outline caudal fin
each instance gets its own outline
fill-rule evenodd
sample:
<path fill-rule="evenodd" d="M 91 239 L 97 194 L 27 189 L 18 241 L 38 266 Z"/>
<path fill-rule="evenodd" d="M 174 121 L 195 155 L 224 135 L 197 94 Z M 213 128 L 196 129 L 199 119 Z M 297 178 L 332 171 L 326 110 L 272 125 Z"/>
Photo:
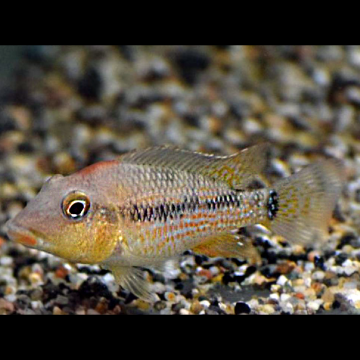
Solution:
<path fill-rule="evenodd" d="M 285 238 L 293 244 L 312 245 L 316 246 L 325 240 L 328 233 L 328 223 L 330 219 L 344 182 L 344 170 L 339 160 L 323 160 L 310 165 L 294 175 L 288 178 L 282 180 L 275 184 L 274 189 L 276 193 L 275 201 L 277 202 L 276 210 L 273 218 L 268 225 L 271 230 Z"/>

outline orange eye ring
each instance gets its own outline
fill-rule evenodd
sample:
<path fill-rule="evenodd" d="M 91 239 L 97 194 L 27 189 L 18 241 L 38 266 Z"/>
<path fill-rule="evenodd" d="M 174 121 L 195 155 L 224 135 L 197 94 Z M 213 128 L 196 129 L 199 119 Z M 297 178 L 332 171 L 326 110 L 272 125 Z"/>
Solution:
<path fill-rule="evenodd" d="M 68 218 L 72 220 L 80 220 L 84 218 L 88 213 L 91 205 L 89 197 L 84 193 L 78 191 L 74 191 L 66 196 L 62 202 L 62 206 L 63 214 Z"/>

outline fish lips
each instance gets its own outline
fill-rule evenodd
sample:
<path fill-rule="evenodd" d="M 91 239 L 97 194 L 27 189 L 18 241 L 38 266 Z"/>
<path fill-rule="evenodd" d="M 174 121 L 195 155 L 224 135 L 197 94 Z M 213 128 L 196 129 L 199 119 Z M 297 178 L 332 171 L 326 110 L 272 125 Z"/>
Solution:
<path fill-rule="evenodd" d="M 43 243 L 42 239 L 34 234 L 32 231 L 17 225 L 12 219 L 5 224 L 5 230 L 7 233 L 10 239 L 15 242 L 26 246 L 32 248 L 36 248 Z"/>

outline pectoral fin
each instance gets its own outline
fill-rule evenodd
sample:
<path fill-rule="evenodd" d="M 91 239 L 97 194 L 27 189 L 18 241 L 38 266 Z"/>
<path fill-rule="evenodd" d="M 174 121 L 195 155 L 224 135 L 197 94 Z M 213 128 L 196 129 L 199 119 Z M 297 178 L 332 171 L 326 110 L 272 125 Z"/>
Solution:
<path fill-rule="evenodd" d="M 258 252 L 249 239 L 239 235 L 229 234 L 226 233 L 215 236 L 208 239 L 202 244 L 193 249 L 193 252 L 211 257 L 214 257 L 243 258 L 247 260 L 252 264 L 261 264 L 261 258 Z"/>
<path fill-rule="evenodd" d="M 138 297 L 143 300 L 149 302 L 156 302 L 158 299 L 157 295 L 151 292 L 150 288 L 149 283 L 145 280 L 143 271 L 137 268 L 133 267 L 127 267 L 119 266 L 111 268 L 111 269 L 116 280 L 122 287 L 131 292 Z"/>
<path fill-rule="evenodd" d="M 174 257 L 174 258 L 167 259 L 164 261 L 152 264 L 149 268 L 155 271 L 163 273 L 170 273 L 177 270 L 179 268 L 178 257 Z"/>

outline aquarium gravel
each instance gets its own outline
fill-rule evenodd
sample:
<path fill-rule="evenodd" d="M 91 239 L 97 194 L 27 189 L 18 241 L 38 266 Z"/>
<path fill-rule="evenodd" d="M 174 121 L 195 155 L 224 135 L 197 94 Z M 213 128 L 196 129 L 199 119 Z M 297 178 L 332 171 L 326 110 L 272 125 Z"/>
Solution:
<path fill-rule="evenodd" d="M 9 84 L 0 92 L 0 315 L 31 315 L 38 314 L 71 315 L 178 314 L 182 315 L 271 314 L 360 314 L 360 46 L 235 46 L 225 45 L 203 46 L 133 46 L 129 45 L 97 46 L 32 46 L 24 48 L 18 69 L 9 76 Z M 341 159 L 345 166 L 346 180 L 341 198 L 333 214 L 327 243 L 320 249 L 292 246 L 260 225 L 241 229 L 241 233 L 249 237 L 262 255 L 262 265 L 254 266 L 241 259 L 208 258 L 187 252 L 164 273 L 146 270 L 146 276 L 160 300 L 152 305 L 143 301 L 116 285 L 113 275 L 97 266 L 73 265 L 47 254 L 31 250 L 9 241 L 2 227 L 7 220 L 15 216 L 39 190 L 46 179 L 57 173 L 67 175 L 95 162 L 112 159 L 130 150 L 156 145 L 169 144 L 196 151 L 225 155 L 262 142 L 270 142 L 272 151 L 267 176 L 270 182 L 287 176 L 318 159 L 331 156 Z"/>

